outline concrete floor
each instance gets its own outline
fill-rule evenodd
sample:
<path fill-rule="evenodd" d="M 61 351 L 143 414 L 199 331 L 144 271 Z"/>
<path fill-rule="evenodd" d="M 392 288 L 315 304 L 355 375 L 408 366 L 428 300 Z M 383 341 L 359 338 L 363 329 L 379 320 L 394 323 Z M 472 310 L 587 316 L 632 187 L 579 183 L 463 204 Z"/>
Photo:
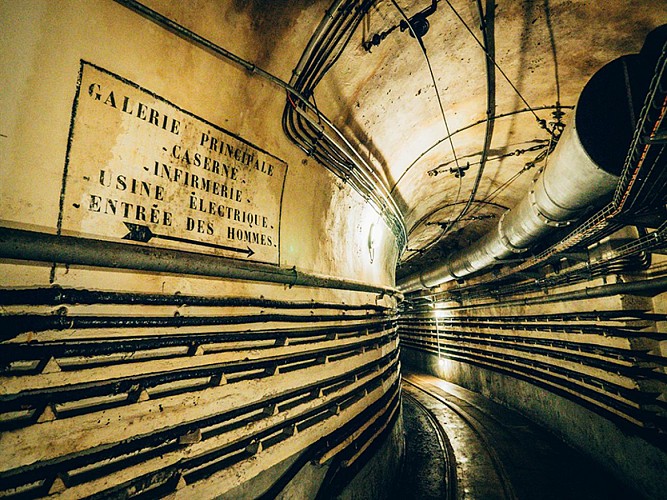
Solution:
<path fill-rule="evenodd" d="M 406 456 L 402 471 L 402 480 L 399 488 L 393 497 L 395 499 L 416 498 L 427 499 L 446 498 L 446 489 L 444 473 L 446 464 L 441 450 L 439 446 L 437 434 L 431 421 L 421 408 L 411 400 L 403 399 L 403 411 L 406 440 Z"/>
<path fill-rule="evenodd" d="M 641 498 L 641 496 L 624 485 L 589 459 L 518 413 L 497 404 L 480 395 L 431 376 L 409 373 L 404 376 L 403 389 L 427 407 L 445 429 L 457 461 L 458 489 L 457 498 L 582 499 L 618 499 Z M 443 460 L 432 425 L 408 398 L 404 398 L 404 408 L 407 448 L 401 492 L 395 498 L 443 498 L 444 482 L 442 476 Z M 489 448 L 502 469 L 500 478 L 494 476 L 493 465 L 486 456 Z M 410 383 L 415 383 L 434 395 L 428 395 Z M 446 400 L 447 405 L 432 396 Z"/>

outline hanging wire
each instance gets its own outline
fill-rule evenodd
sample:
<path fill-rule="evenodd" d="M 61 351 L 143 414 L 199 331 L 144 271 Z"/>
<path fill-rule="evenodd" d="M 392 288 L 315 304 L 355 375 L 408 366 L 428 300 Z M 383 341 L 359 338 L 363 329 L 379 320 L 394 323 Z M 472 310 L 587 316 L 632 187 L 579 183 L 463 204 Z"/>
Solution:
<path fill-rule="evenodd" d="M 421 37 L 416 34 L 413 27 L 402 8 L 397 4 L 396 0 L 391 0 L 393 4 L 400 14 L 403 19 L 407 24 L 412 35 L 418 42 L 427 64 L 428 68 L 434 87 L 439 107 L 443 120 L 447 136 L 449 140 L 452 152 L 457 169 L 460 168 L 449 127 L 436 80 L 432 68 L 425 46 Z"/>
<path fill-rule="evenodd" d="M 529 170 L 528 163 L 522 169 L 517 172 L 511 177 L 483 199 L 482 202 L 490 202 L 516 180 L 520 175 Z"/>
<path fill-rule="evenodd" d="M 551 13 L 548 0 L 544 0 L 545 18 L 549 36 L 554 67 L 555 84 L 556 92 L 556 111 L 554 111 L 553 115 L 559 124 L 562 124 L 562 118 L 564 114 L 561 108 L 561 98 L 560 87 L 559 70 L 557 52 L 554 33 L 551 18 Z"/>
<path fill-rule="evenodd" d="M 437 141 L 418 155 L 401 174 L 394 183 L 391 189 L 391 193 L 393 193 L 409 171 L 418 164 L 418 162 L 434 149 L 448 139 L 448 137 L 444 137 Z M 452 135 L 456 135 L 477 126 L 485 123 L 490 119 L 496 120 L 523 113 L 530 112 L 530 109 L 522 109 L 496 115 L 492 118 L 485 118 L 469 124 L 453 132 Z M 553 105 L 544 105 L 532 109 L 541 110 L 550 110 L 559 109 L 558 107 Z M 561 105 L 560 109 L 573 109 L 575 106 L 567 105 L 565 106 Z"/>
<path fill-rule="evenodd" d="M 522 174 L 530 170 L 543 160 L 545 162 L 544 169 L 547 167 L 550 153 L 554 150 L 560 136 L 556 123 L 554 126 L 554 134 L 550 135 L 548 145 L 532 160 L 525 163 L 524 167 L 484 198 L 481 202 L 489 202 L 496 198 L 499 194 L 512 184 Z M 471 211 L 471 216 L 479 211 L 479 207 Z"/>
<path fill-rule="evenodd" d="M 527 141 L 538 143 L 526 148 L 518 148 L 510 152 L 501 154 L 488 158 L 488 161 L 500 161 L 506 158 L 516 156 L 520 156 L 530 152 L 540 151 L 548 147 L 550 140 L 536 139 L 532 141 Z M 449 165 L 453 162 L 446 162 L 426 172 L 430 176 L 436 176 L 448 170 Z M 471 158 L 480 156 L 480 153 L 472 153 L 461 158 Z M 471 166 L 479 165 L 482 161 L 480 160 L 468 164 Z"/>
<path fill-rule="evenodd" d="M 495 198 L 515 181 L 524 173 L 532 169 L 540 162 L 545 161 L 545 168 L 548 163 L 549 155 L 554 149 L 558 141 L 558 133 L 550 137 L 547 145 L 539 145 L 543 150 L 532 160 L 525 163 L 525 166 L 483 199 L 473 201 L 478 205 L 469 211 L 468 216 L 472 218 L 485 206 L 491 204 Z M 446 234 L 447 227 L 442 227 L 438 235 L 420 249 L 407 249 L 416 253 L 404 260 L 404 264 L 413 259 L 416 255 L 425 253 L 441 240 Z M 422 217 L 412 228 L 408 233 L 408 238 L 414 229 L 430 217 Z M 500 157 L 512 156 L 516 156 L 516 151 Z M 557 130 L 557 124 L 554 124 L 554 130 Z M 451 220 L 448 225 L 452 224 Z M 504 207 L 505 211 L 508 208 Z"/>
<path fill-rule="evenodd" d="M 434 88 L 439 107 L 452 153 L 457 170 L 460 171 L 459 161 L 457 156 L 448 124 L 445 112 L 435 76 L 424 44 L 422 38 L 418 36 L 402 8 L 397 4 L 396 0 L 391 1 L 407 25 L 412 35 L 418 42 L 423 55 L 425 59 Z M 455 204 L 459 199 L 462 188 L 462 176 L 459 176 L 457 191 L 455 198 Z"/>
<path fill-rule="evenodd" d="M 549 133 L 554 133 L 547 128 L 546 120 L 539 118 L 539 117 L 534 110 L 523 96 L 518 89 L 512 82 L 496 61 L 494 57 L 489 53 L 471 29 L 451 3 L 449 0 L 445 0 L 455 15 L 460 21 L 476 42 L 484 52 L 487 58 L 491 61 L 508 83 L 520 99 L 533 115 L 540 126 Z"/>
<path fill-rule="evenodd" d="M 467 213 L 470 209 L 477 193 L 488 158 L 488 153 L 490 148 L 493 135 L 495 120 L 487 120 L 486 127 L 483 150 L 474 184 L 472 188 L 466 204 L 455 219 L 452 220 L 444 229 L 442 237 L 446 236 L 452 229 Z M 477 0 L 479 16 L 484 39 L 483 48 L 487 56 L 492 50 L 495 54 L 495 48 L 493 30 L 489 30 L 489 24 L 482 8 L 481 1 Z M 491 117 L 495 112 L 495 73 L 487 61 L 486 67 L 487 79 L 487 117 Z M 489 2 L 487 2 L 487 9 L 492 9 L 495 7 L 489 7 Z M 491 35 L 489 37 L 489 31 L 491 31 Z"/>

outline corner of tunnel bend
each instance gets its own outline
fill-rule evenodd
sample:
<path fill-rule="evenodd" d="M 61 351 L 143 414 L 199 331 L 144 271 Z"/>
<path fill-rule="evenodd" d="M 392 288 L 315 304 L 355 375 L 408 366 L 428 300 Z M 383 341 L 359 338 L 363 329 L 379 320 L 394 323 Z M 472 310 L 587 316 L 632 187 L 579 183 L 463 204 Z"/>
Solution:
<path fill-rule="evenodd" d="M 667 316 L 666 201 L 667 6 L 652 0 L 505 2 L 370 0 L 248 1 L 88 0 L 0 0 L 0 487 L 0 496 L 10 498 L 452 498 L 667 498 L 666 397 Z"/>

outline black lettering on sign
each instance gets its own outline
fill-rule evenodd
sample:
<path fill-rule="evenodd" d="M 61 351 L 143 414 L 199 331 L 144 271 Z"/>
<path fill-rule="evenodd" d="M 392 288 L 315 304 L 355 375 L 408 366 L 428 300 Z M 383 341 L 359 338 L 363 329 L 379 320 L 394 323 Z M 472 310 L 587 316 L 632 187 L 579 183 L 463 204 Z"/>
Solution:
<path fill-rule="evenodd" d="M 278 264 L 280 260 L 280 218 L 283 189 L 287 166 L 284 162 L 238 136 L 203 119 L 126 79 L 86 62 L 82 62 L 63 184 L 63 199 L 60 230 L 108 239 L 119 238 L 130 244 L 159 246 Z M 163 87 L 172 90 L 166 78 Z"/>
<path fill-rule="evenodd" d="M 121 95 L 120 97 L 122 104 L 120 111 L 136 117 L 164 130 L 167 130 L 173 134 L 179 135 L 180 131 L 180 121 L 165 114 L 163 114 L 141 102 L 132 100 L 129 96 Z M 88 88 L 88 92 L 89 96 L 105 105 L 118 109 L 116 95 L 112 89 L 104 88 L 98 83 L 91 83 Z"/>

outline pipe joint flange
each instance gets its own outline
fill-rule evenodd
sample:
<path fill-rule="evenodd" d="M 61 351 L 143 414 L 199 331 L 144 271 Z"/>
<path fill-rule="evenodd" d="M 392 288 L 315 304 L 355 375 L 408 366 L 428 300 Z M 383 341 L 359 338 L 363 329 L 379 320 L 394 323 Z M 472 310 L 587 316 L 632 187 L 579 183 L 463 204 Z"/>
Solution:
<path fill-rule="evenodd" d="M 518 247 L 512 244 L 504 233 L 502 227 L 505 216 L 510 212 L 505 212 L 501 217 L 498 223 L 498 232 L 501 243 L 509 250 L 513 253 L 522 253 L 527 251 L 528 249 L 527 247 L 525 248 Z"/>
<path fill-rule="evenodd" d="M 534 213 L 539 220 L 547 226 L 556 228 L 563 227 L 570 225 L 574 221 L 568 220 L 560 221 L 549 217 L 542 212 L 536 200 L 535 190 L 531 189 L 529 194 L 530 198 L 530 203 Z"/>
<path fill-rule="evenodd" d="M 473 263 L 468 260 L 467 260 L 463 262 L 463 266 L 469 275 L 470 274 L 471 274 L 478 270 L 473 264 Z M 459 279 L 462 277 L 456 276 L 453 272 L 449 271 L 455 278 Z"/>

